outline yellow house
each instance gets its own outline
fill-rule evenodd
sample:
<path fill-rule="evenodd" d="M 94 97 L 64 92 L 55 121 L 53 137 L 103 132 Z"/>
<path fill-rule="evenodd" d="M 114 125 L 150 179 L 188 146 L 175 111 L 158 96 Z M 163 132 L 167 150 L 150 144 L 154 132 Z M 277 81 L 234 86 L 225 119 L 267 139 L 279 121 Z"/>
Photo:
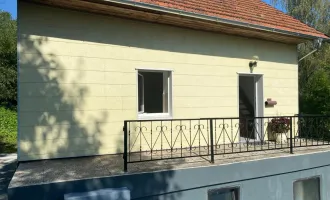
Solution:
<path fill-rule="evenodd" d="M 130 140 L 129 151 L 149 149 L 204 146 L 210 142 L 202 133 L 209 132 L 211 126 L 218 129 L 214 144 L 233 143 L 244 137 L 249 139 L 248 133 L 239 131 L 237 126 L 242 118 L 252 118 L 257 120 L 269 116 L 292 116 L 298 113 L 298 73 L 297 44 L 313 40 L 317 42 L 329 40 L 329 37 L 258 0 L 232 3 L 225 1 L 218 5 L 210 6 L 202 2 L 188 1 L 184 3 L 177 1 L 157 1 L 99 0 L 92 1 L 78 0 L 67 1 L 63 0 L 20 0 L 18 8 L 19 109 L 19 132 L 18 161 L 124 153 L 124 140 Z M 124 120 L 140 120 L 130 123 L 129 133 L 138 136 L 125 138 L 123 132 Z M 185 135 L 165 135 L 173 132 L 188 131 L 190 136 L 197 139 L 184 139 Z M 223 132 L 222 138 L 217 138 L 227 125 L 231 133 Z M 206 118 L 219 118 L 210 125 Z M 265 131 L 261 122 L 256 128 Z M 161 134 L 152 136 L 154 131 Z M 173 120 L 171 119 L 193 119 L 191 120 Z"/>

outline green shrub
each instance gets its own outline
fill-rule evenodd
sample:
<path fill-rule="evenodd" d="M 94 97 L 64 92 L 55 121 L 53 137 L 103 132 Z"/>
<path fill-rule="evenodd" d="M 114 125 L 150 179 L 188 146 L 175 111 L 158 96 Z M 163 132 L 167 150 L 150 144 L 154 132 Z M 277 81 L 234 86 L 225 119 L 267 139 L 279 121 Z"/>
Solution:
<path fill-rule="evenodd" d="M 299 120 L 299 126 L 300 132 L 299 130 L 299 135 L 301 138 L 318 140 L 323 141 L 329 142 L 330 140 L 330 119 L 327 117 L 301 117 Z"/>
<path fill-rule="evenodd" d="M 16 152 L 17 144 L 17 115 L 16 110 L 14 110 L 8 109 L 4 107 L 0 107 L 0 153 L 11 153 Z"/>

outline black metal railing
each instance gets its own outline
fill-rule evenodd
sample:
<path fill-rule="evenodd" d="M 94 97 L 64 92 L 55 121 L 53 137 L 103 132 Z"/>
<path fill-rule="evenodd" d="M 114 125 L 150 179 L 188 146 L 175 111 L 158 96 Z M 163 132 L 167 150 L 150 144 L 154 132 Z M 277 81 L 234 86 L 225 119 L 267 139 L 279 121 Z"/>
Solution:
<path fill-rule="evenodd" d="M 195 157 L 208 157 L 213 164 L 216 155 L 283 149 L 288 149 L 292 154 L 295 148 L 310 146 L 330 145 L 330 116 L 276 116 L 274 117 L 259 117 L 242 119 L 238 118 L 212 118 L 190 119 L 143 120 L 125 120 L 124 125 L 124 169 L 126 172 L 128 163 L 132 163 L 149 161 Z"/>

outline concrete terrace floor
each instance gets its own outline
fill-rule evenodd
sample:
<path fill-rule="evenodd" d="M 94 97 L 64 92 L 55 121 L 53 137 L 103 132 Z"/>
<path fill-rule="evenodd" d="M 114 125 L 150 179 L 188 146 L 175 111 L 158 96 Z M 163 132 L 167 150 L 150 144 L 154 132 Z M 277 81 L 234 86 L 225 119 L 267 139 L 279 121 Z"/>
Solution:
<path fill-rule="evenodd" d="M 121 154 L 119 155 L 108 155 L 74 158 L 47 160 L 20 163 L 18 168 L 10 183 L 9 188 L 14 188 L 26 186 L 68 181 L 106 177 L 120 175 L 124 174 L 123 169 L 123 158 Z M 239 162 L 243 162 L 278 157 L 285 157 L 319 152 L 330 151 L 330 145 L 325 145 L 321 146 L 314 146 L 294 148 L 294 154 L 290 154 L 290 149 L 275 149 L 271 150 L 228 154 L 216 155 L 214 163 L 210 163 L 210 156 L 205 156 L 186 158 L 152 161 L 128 164 L 128 174 L 134 173 L 166 170 L 170 170 L 217 165 L 221 165 Z M 163 154 L 165 156 L 165 150 Z"/>

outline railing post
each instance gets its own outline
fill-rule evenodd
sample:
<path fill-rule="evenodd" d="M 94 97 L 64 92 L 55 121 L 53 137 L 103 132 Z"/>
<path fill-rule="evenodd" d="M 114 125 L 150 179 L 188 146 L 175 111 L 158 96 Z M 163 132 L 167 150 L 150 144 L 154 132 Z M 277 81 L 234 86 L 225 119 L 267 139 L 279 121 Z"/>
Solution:
<path fill-rule="evenodd" d="M 127 150 L 128 149 L 127 146 L 128 145 L 127 142 L 128 132 L 127 127 L 127 123 L 129 122 L 125 121 L 124 120 L 124 125 L 123 129 L 124 135 L 124 152 L 123 156 L 124 162 L 124 172 L 127 172 L 127 164 L 128 166 L 127 159 L 127 155 L 128 157 Z"/>
<path fill-rule="evenodd" d="M 290 117 L 290 154 L 293 154 L 293 141 L 292 143 L 293 135 L 293 127 L 292 129 L 293 124 L 292 121 L 292 117 Z"/>
<path fill-rule="evenodd" d="M 301 115 L 299 112 L 298 117 L 298 128 L 297 126 L 298 137 L 301 137 L 301 128 L 300 130 L 301 124 Z"/>
<path fill-rule="evenodd" d="M 210 120 L 210 138 L 211 142 L 210 140 L 211 144 L 211 163 L 214 163 L 214 143 L 213 138 L 214 140 L 213 135 L 213 121 L 212 119 L 208 119 Z"/>

